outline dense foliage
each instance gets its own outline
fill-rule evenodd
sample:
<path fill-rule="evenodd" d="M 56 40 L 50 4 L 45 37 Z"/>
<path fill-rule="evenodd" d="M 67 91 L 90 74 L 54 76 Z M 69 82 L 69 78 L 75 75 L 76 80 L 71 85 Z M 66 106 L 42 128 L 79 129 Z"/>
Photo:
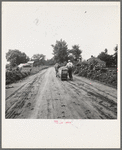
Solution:
<path fill-rule="evenodd" d="M 68 46 L 66 42 L 61 39 L 60 41 L 56 41 L 56 44 L 55 45 L 51 45 L 53 48 L 54 61 L 58 63 L 63 63 L 68 61 L 69 58 L 72 62 L 73 62 L 78 60 L 81 55 L 82 51 L 80 50 L 79 45 L 74 45 L 73 44 L 72 49 L 68 49 Z"/>
<path fill-rule="evenodd" d="M 34 54 L 31 59 L 31 61 L 34 61 L 34 66 L 46 65 L 44 64 L 46 64 L 45 55 L 41 54 Z"/>
<path fill-rule="evenodd" d="M 106 62 L 106 66 L 108 67 L 113 65 L 113 59 L 112 55 L 106 54 L 105 52 L 101 52 L 98 56 L 99 59 Z"/>
<path fill-rule="evenodd" d="M 118 45 L 116 45 L 116 47 L 114 49 L 115 52 L 113 56 L 114 60 L 113 58 L 114 62 L 114 65 L 115 63 L 117 67 L 117 60 L 118 56 L 117 58 L 118 54 Z"/>
<path fill-rule="evenodd" d="M 14 67 L 20 64 L 21 63 L 27 63 L 25 62 L 29 61 L 29 57 L 24 53 L 20 52 L 22 51 L 16 50 L 10 50 L 6 53 L 6 57 L 7 61 L 11 62 L 10 63 L 10 66 L 13 67 Z"/>
<path fill-rule="evenodd" d="M 101 60 L 106 62 L 106 66 L 109 67 L 113 66 L 117 66 L 117 57 L 118 51 L 118 47 L 117 45 L 114 49 L 114 51 L 115 51 L 113 55 L 111 55 L 107 54 L 108 50 L 106 48 L 105 51 L 100 53 L 97 57 Z"/>
<path fill-rule="evenodd" d="M 55 65 L 56 64 L 56 60 L 55 62 L 54 58 L 50 58 L 52 59 L 48 59 L 46 62 L 46 65 Z"/>
<path fill-rule="evenodd" d="M 42 59 L 45 60 L 45 55 L 41 54 L 34 54 L 31 59 L 33 60 L 37 59 L 41 59 L 40 60 Z"/>
<path fill-rule="evenodd" d="M 29 74 L 30 76 L 30 72 L 22 72 L 18 70 L 13 70 L 11 71 L 7 70 L 6 73 L 6 84 L 14 83 L 15 82 L 28 76 Z"/>
<path fill-rule="evenodd" d="M 56 44 L 55 45 L 51 45 L 53 48 L 53 53 L 55 61 L 59 63 L 63 63 L 63 62 L 68 60 L 68 47 L 66 42 L 61 39 L 60 41 L 56 41 Z"/>
<path fill-rule="evenodd" d="M 85 62 L 80 63 L 82 64 L 77 65 L 75 69 L 74 74 L 76 74 L 80 76 L 95 80 L 97 80 L 106 84 L 113 85 L 111 86 L 117 87 L 117 68 L 104 68 L 101 66 L 97 66 L 97 62 L 94 61 L 94 63 L 88 64 L 86 63 L 88 62 L 83 61 Z"/>
<path fill-rule="evenodd" d="M 78 58 L 81 57 L 81 55 L 82 51 L 80 50 L 79 45 L 73 45 L 71 50 L 69 52 L 73 54 L 75 60 L 76 60 L 80 59 Z"/>
<path fill-rule="evenodd" d="M 6 70 L 6 85 L 9 84 L 13 83 L 22 79 L 30 75 L 32 75 L 36 73 L 37 73 L 43 69 L 45 69 L 49 67 L 47 66 L 41 66 L 39 67 L 33 67 L 33 68 L 30 73 L 30 71 L 28 72 L 22 72 L 18 69 L 14 69 L 10 71 L 11 70 Z"/>

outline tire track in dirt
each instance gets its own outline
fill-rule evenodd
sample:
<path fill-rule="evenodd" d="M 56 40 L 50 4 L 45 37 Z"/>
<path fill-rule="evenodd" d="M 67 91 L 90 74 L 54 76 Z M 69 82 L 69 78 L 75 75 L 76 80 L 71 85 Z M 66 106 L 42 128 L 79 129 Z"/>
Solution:
<path fill-rule="evenodd" d="M 23 83 L 22 86 L 21 86 L 16 90 L 13 92 L 8 96 L 6 96 L 6 100 L 7 100 L 13 96 L 14 95 L 15 96 L 17 92 L 23 88 L 25 88 L 25 86 L 29 84 L 33 79 L 34 78 L 39 75 L 43 75 L 44 74 L 46 70 L 43 70 L 43 71 L 36 74 L 37 75 L 32 75 L 25 79 L 22 80 L 25 81 L 26 79 L 26 83 Z"/>
<path fill-rule="evenodd" d="M 91 103 L 86 102 L 86 101 L 83 96 L 79 96 L 81 95 L 76 91 L 72 87 L 71 85 L 66 83 L 65 85 L 62 81 L 62 85 L 63 84 L 66 91 L 68 91 L 68 94 L 72 97 L 71 102 L 72 100 L 72 104 L 79 115 L 80 119 L 94 119 L 92 118 L 96 119 L 100 119 L 100 118 L 97 112 L 96 113 L 96 109 L 94 109 L 92 105 L 89 104 Z"/>
<path fill-rule="evenodd" d="M 57 106 L 57 113 L 58 111 L 57 118 L 60 119 L 72 119 L 77 118 L 77 119 L 79 118 L 78 114 L 77 114 L 72 106 L 70 106 L 70 97 L 61 85 L 59 78 L 56 78 L 56 80 L 54 76 L 55 85 L 56 89 L 54 94 L 53 90 L 52 89 L 53 100 L 57 94 L 58 96 L 56 100 L 56 105 L 55 109 Z"/>
<path fill-rule="evenodd" d="M 38 91 L 39 84 L 41 81 L 43 77 L 44 72 L 43 74 L 42 72 L 40 77 L 40 74 L 37 74 L 39 75 L 33 77 L 29 82 L 25 83 L 23 87 L 14 94 L 7 99 L 6 104 L 6 108 L 5 117 L 8 118 L 20 118 L 24 116 L 24 118 L 26 118 L 28 113 L 27 112 L 27 108 L 28 110 L 29 111 L 35 109 L 33 108 L 34 106 L 34 102 L 32 102 L 32 101 L 36 95 Z M 24 109 L 25 110 L 26 107 L 26 112 L 23 116 Z"/>
<path fill-rule="evenodd" d="M 74 104 L 73 106 L 72 100 L 73 102 L 73 99 L 71 95 L 72 94 L 68 92 L 69 90 L 70 89 L 67 90 L 63 84 L 61 84 L 65 82 L 67 85 L 67 81 L 61 81 L 61 79 L 59 78 L 57 78 L 56 83 L 58 86 L 60 92 L 61 98 L 63 104 L 62 105 L 65 109 L 64 113 L 65 111 L 65 118 L 72 119 L 81 119 L 81 115 L 78 113 L 76 108 Z M 83 112 L 82 115 L 83 117 Z"/>
<path fill-rule="evenodd" d="M 55 74 L 55 69 L 51 67 L 46 70 L 36 74 L 31 78 L 25 81 L 20 89 L 6 100 L 6 118 L 18 118 L 41 119 L 115 119 L 117 118 L 117 114 L 116 91 L 109 87 L 108 86 L 108 91 L 106 86 L 102 86 L 102 84 L 95 83 L 94 81 L 91 81 L 93 85 L 89 84 L 88 83 L 88 79 L 84 80 L 81 76 L 81 81 L 78 77 L 74 77 L 74 81 L 61 81 L 61 79 L 57 77 L 56 79 Z M 112 93 L 110 92 L 110 88 L 114 92 Z"/>
<path fill-rule="evenodd" d="M 79 89 L 81 89 L 88 93 L 88 94 L 93 95 L 100 98 L 101 97 L 102 99 L 105 99 L 107 101 L 115 105 L 116 105 L 115 99 L 114 100 L 112 100 L 104 96 L 103 96 L 103 94 L 100 94 L 100 92 L 99 91 L 97 92 L 97 91 L 91 88 L 87 88 L 85 86 L 79 86 L 78 84 L 72 82 L 70 82 L 72 85 L 75 85 L 73 86 L 75 88 L 78 87 L 77 91 Z M 91 92 L 91 91 L 93 91 Z M 84 87 L 84 88 L 83 87 Z M 99 93 L 98 92 L 99 92 Z M 111 98 L 112 98 L 112 97 Z"/>
<path fill-rule="evenodd" d="M 99 93 L 95 94 L 89 91 L 87 90 L 89 89 L 86 89 L 79 87 L 73 84 L 76 84 L 71 81 L 69 82 L 68 82 L 70 87 L 74 88 L 74 89 L 78 95 L 83 97 L 83 95 L 84 95 L 84 98 L 83 98 L 85 102 L 86 103 L 91 106 L 94 106 L 94 108 L 99 107 L 100 107 L 100 110 L 102 111 L 100 111 L 97 109 L 95 109 L 99 111 L 98 113 L 102 113 L 101 112 L 104 111 L 106 115 L 104 115 L 105 117 L 108 116 L 107 118 L 114 119 L 116 119 L 117 113 L 117 104 L 113 101 L 105 97 L 100 95 Z M 83 94 L 82 89 L 84 92 L 84 94 Z M 88 95 L 90 96 L 87 96 Z"/>
<path fill-rule="evenodd" d="M 48 78 L 50 70 L 51 69 L 47 69 L 47 71 L 43 77 L 43 80 L 41 84 L 40 83 L 39 91 L 35 98 L 36 103 L 35 104 L 35 108 L 33 112 L 31 114 L 29 118 L 33 119 L 37 119 L 41 118 L 43 119 L 47 119 L 47 110 L 48 112 L 47 107 L 47 101 L 48 97 L 47 99 L 46 97 L 48 93 L 47 94 L 48 87 L 47 89 L 48 83 Z"/>
<path fill-rule="evenodd" d="M 117 100 L 117 94 L 114 93 L 116 93 L 116 89 L 110 88 L 112 87 L 108 87 L 104 85 L 103 85 L 91 80 L 76 76 L 74 76 L 74 78 L 76 81 L 76 83 L 80 86 L 81 84 L 81 86 L 85 85 L 86 87 L 87 88 L 97 90 L 102 93 L 108 95 L 112 97 L 116 100 Z M 101 86 L 102 88 L 103 86 L 107 88 L 107 91 L 110 91 L 108 92 L 106 92 L 104 88 L 104 90 L 101 90 Z M 89 82 L 94 82 L 95 84 L 96 85 L 93 84 L 89 84 L 91 83 Z M 83 81 L 86 80 L 87 80 L 87 82 Z M 79 82 L 80 80 L 80 84 Z M 89 83 L 87 83 L 88 81 Z"/>
<path fill-rule="evenodd" d="M 87 87 L 87 89 L 77 85 L 78 84 L 76 84 L 72 82 L 69 82 L 75 86 L 72 86 L 76 89 L 77 89 L 78 92 L 80 88 L 81 89 L 85 91 L 86 93 L 87 91 L 87 95 L 92 96 L 98 99 L 99 99 L 99 103 L 108 109 L 109 109 L 115 113 L 116 115 L 117 111 L 117 103 L 116 103 L 114 98 L 114 101 L 112 97 L 111 96 L 112 99 L 110 99 L 106 96 L 103 95 L 99 93 L 98 94 L 99 90 L 98 92 L 95 90 L 90 88 L 88 89 Z M 106 107 L 106 103 L 108 106 L 109 107 Z M 114 105 L 114 109 L 113 107 Z"/>
<path fill-rule="evenodd" d="M 44 87 L 46 87 L 42 90 L 44 91 L 41 91 L 39 96 L 37 96 L 39 99 L 40 100 L 36 103 L 40 105 L 39 106 L 35 115 L 30 117 L 33 118 L 37 116 L 39 116 L 36 118 L 49 119 L 54 119 L 58 118 L 59 119 L 64 118 L 62 119 L 69 118 L 69 115 L 71 119 L 72 118 L 71 115 L 67 109 L 66 105 L 63 100 L 62 94 L 59 92 L 61 92 L 59 88 L 60 88 L 56 77 L 54 76 L 54 72 L 51 71 L 53 70 L 49 71 L 46 79 L 46 83 Z"/>

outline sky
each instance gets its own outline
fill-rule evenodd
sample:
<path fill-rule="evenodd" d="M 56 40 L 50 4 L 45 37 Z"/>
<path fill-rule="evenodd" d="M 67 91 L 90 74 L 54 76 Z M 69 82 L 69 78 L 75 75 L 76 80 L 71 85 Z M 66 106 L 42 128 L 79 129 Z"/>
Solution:
<path fill-rule="evenodd" d="M 97 57 L 100 52 L 104 51 L 107 47 L 109 55 L 114 53 L 114 48 L 116 44 L 120 45 L 120 2 L 2 2 L 2 52 L 7 53 L 9 49 L 17 49 L 24 53 L 31 58 L 35 54 L 42 54 L 46 55 L 46 59 L 52 58 L 53 49 L 51 45 L 56 43 L 56 41 L 61 39 L 66 41 L 69 49 L 71 49 L 73 45 L 79 45 L 82 52 L 82 58 L 87 59 L 91 57 L 91 55 Z"/>

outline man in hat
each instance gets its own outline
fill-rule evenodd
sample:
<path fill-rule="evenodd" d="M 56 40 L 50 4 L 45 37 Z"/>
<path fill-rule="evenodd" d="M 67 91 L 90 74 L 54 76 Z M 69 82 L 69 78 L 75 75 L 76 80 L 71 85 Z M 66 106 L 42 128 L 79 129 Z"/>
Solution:
<path fill-rule="evenodd" d="M 69 59 L 68 62 L 66 66 L 68 68 L 68 72 L 70 80 L 72 80 L 74 78 L 72 77 L 73 65 L 72 63 Z"/>

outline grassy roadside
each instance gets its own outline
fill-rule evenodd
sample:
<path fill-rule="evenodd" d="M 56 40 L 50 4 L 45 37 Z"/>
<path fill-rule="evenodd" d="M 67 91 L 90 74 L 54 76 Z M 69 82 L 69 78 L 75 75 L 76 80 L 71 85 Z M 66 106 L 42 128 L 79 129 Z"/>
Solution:
<path fill-rule="evenodd" d="M 18 81 L 27 77 L 28 76 L 33 75 L 44 69 L 48 68 L 50 66 L 38 66 L 36 67 L 32 67 L 34 68 L 30 71 L 32 72 L 22 72 L 18 70 L 6 71 L 6 85 L 14 83 Z"/>

